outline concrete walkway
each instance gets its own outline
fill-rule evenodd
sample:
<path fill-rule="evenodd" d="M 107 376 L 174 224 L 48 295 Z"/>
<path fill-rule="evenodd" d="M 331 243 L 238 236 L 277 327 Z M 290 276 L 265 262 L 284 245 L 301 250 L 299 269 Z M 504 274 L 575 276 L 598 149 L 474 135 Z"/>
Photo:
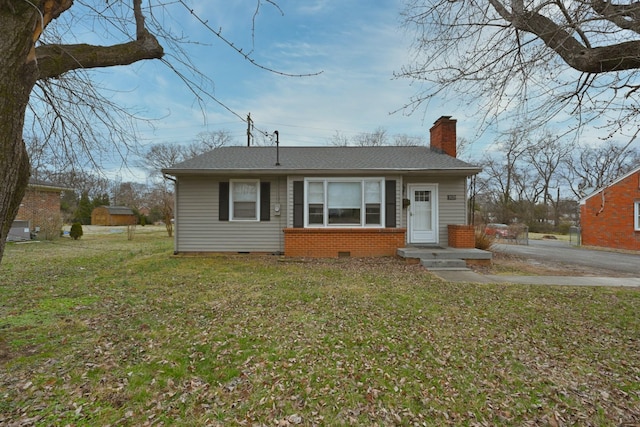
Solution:
<path fill-rule="evenodd" d="M 556 285 L 579 286 L 598 286 L 621 287 L 633 287 L 640 288 L 640 278 L 631 278 L 625 277 L 621 278 L 605 277 L 579 276 L 514 276 L 492 275 L 483 275 L 470 270 L 436 270 L 430 272 L 445 281 L 461 283 L 505 283 L 539 285 Z"/>

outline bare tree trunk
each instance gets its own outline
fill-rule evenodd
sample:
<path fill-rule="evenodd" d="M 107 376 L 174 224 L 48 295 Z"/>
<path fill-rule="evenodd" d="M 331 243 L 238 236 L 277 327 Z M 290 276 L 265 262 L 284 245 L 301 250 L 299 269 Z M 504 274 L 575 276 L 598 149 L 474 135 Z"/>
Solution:
<path fill-rule="evenodd" d="M 31 92 L 37 77 L 37 67 L 35 61 L 26 62 L 32 45 L 34 22 L 29 25 L 24 25 L 32 20 L 24 9 L 18 7 L 17 10 L 0 5 L 0 73 L 0 262 L 4 253 L 6 239 L 12 223 L 16 216 L 27 187 L 30 174 L 30 167 L 25 145 L 22 138 L 25 114 Z"/>
<path fill-rule="evenodd" d="M 166 187 L 166 181 L 163 185 L 162 211 L 166 229 L 169 238 L 173 236 L 173 223 L 174 215 L 173 210 L 174 206 L 174 202 L 173 198 L 170 193 Z"/>
<path fill-rule="evenodd" d="M 27 187 L 30 173 L 29 159 L 22 136 L 26 110 L 31 92 L 37 80 L 57 77 L 69 71 L 81 68 L 107 67 L 117 65 L 127 65 L 143 59 L 162 58 L 163 49 L 154 36 L 146 30 L 141 7 L 142 0 L 131 0 L 136 26 L 136 40 L 110 46 L 70 45 L 43 45 L 36 47 L 35 43 L 49 22 L 72 7 L 74 0 L 37 0 L 21 2 L 0 0 L 0 228 L 0 262 L 3 255 L 7 236 Z"/>

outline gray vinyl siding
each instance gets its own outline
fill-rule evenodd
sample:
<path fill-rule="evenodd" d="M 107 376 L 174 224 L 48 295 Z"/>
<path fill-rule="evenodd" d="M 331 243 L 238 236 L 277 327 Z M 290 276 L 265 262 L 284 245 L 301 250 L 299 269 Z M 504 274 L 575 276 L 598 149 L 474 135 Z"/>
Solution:
<path fill-rule="evenodd" d="M 219 221 L 219 182 L 230 180 L 210 177 L 179 177 L 176 186 L 176 228 L 175 239 L 177 252 L 283 252 L 284 248 L 283 230 L 287 218 L 286 189 L 286 177 L 270 177 L 260 182 L 271 182 L 270 199 L 270 220 L 258 222 L 238 221 Z M 280 202 L 280 216 L 275 211 L 275 205 Z"/>
<path fill-rule="evenodd" d="M 460 177 L 420 176 L 422 177 L 405 177 L 402 186 L 404 194 L 407 184 L 438 184 L 438 207 L 439 213 L 438 227 L 439 245 L 448 246 L 448 224 L 467 224 L 466 185 L 466 177 Z M 407 212 L 404 208 L 401 215 L 402 227 L 407 227 Z M 456 200 L 448 200 L 449 195 L 456 195 Z"/>
<path fill-rule="evenodd" d="M 293 181 L 304 180 L 305 176 L 270 177 L 260 182 L 271 182 L 270 199 L 270 222 L 258 222 L 218 221 L 218 197 L 220 181 L 229 181 L 229 178 L 178 176 L 176 187 L 176 208 L 175 251 L 180 252 L 284 252 L 284 237 L 283 228 L 293 227 Z M 444 177 L 436 175 L 410 176 L 375 174 L 396 182 L 396 213 L 397 227 L 407 228 L 407 210 L 402 207 L 402 200 L 406 195 L 407 184 L 415 183 L 438 184 L 439 230 L 439 245 L 448 246 L 448 224 L 466 224 L 467 219 L 466 190 L 466 177 Z M 280 205 L 280 215 L 276 215 L 275 208 L 276 203 Z M 448 195 L 455 195 L 457 200 L 448 200 Z M 325 177 L 346 176 L 342 175 L 321 175 Z"/>

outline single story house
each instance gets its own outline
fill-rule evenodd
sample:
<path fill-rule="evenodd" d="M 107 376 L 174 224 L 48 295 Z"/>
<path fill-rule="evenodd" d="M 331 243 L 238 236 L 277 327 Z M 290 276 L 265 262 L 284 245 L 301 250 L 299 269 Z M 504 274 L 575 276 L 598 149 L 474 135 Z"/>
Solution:
<path fill-rule="evenodd" d="M 49 182 L 31 178 L 19 208 L 17 215 L 7 238 L 8 241 L 29 240 L 31 235 L 39 235 L 43 238 L 48 239 L 58 237 L 62 228 L 61 201 L 61 193 L 66 190 L 70 189 L 60 185 Z"/>
<path fill-rule="evenodd" d="M 640 250 L 640 166 L 639 166 L 606 186 L 591 193 L 580 200 L 581 239 L 583 245 L 632 250 Z"/>
<path fill-rule="evenodd" d="M 132 225 L 137 224 L 137 217 L 134 213 L 131 208 L 123 206 L 100 206 L 95 208 L 94 208 L 91 214 L 91 225 L 112 226 Z"/>
<path fill-rule="evenodd" d="M 411 245 L 474 247 L 473 227 L 467 224 L 467 178 L 478 173 L 481 169 L 456 158 L 456 121 L 442 116 L 431 129 L 431 146 L 335 147 L 222 147 L 162 170 L 175 181 L 175 253 L 214 252 L 246 252 L 282 253 L 287 256 L 329 257 L 346 256 L 378 256 L 395 255 L 398 248 Z"/>

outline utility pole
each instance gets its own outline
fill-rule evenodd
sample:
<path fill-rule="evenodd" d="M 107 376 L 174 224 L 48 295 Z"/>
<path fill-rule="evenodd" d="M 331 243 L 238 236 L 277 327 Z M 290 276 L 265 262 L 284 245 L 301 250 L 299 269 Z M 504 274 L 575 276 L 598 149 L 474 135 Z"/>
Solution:
<path fill-rule="evenodd" d="M 247 117 L 247 147 L 250 147 L 251 143 L 251 138 L 252 120 L 250 114 L 250 112 Z"/>

